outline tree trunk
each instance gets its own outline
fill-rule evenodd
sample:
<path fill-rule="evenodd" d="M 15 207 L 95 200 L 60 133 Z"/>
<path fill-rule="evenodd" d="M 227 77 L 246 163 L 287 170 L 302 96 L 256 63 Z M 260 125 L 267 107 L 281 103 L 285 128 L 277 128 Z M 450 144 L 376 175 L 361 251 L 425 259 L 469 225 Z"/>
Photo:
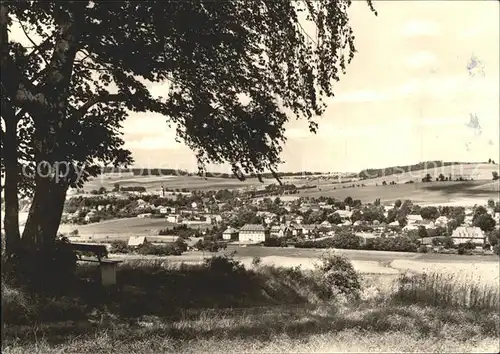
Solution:
<path fill-rule="evenodd" d="M 62 215 L 68 185 L 64 182 L 57 183 L 55 180 L 46 178 L 39 178 L 36 184 L 33 201 L 30 209 L 22 237 L 23 242 L 29 249 L 40 250 L 50 248 L 53 244 L 56 238 Z"/>
<path fill-rule="evenodd" d="M 17 150 L 17 120 L 13 117 L 4 117 L 6 129 L 4 145 L 5 179 L 5 215 L 4 219 L 5 235 L 5 240 L 6 254 L 10 255 L 14 253 L 19 244 L 20 239 L 19 224 L 19 209 L 17 189 L 18 185 Z"/>

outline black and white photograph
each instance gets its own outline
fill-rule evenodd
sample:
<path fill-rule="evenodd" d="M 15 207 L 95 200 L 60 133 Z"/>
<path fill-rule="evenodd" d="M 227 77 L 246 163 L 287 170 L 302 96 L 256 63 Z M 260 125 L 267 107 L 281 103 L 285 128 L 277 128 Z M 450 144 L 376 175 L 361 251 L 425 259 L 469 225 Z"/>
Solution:
<path fill-rule="evenodd" d="M 493 0 L 76 0 L 0 1 L 1 162 L 1 292 L 2 354 L 216 353 L 500 353 L 500 2 Z"/>

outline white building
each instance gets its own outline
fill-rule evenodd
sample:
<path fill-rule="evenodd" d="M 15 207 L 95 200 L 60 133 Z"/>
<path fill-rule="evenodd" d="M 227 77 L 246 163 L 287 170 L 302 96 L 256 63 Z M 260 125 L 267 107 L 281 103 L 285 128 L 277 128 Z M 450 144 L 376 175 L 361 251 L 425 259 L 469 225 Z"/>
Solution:
<path fill-rule="evenodd" d="M 262 225 L 258 224 L 245 224 L 239 231 L 239 241 L 245 243 L 259 243 L 264 242 L 269 235 L 269 230 Z"/>
<path fill-rule="evenodd" d="M 180 215 L 176 214 L 172 214 L 167 217 L 167 221 L 171 223 L 178 223 L 182 222 L 182 217 Z"/>
<path fill-rule="evenodd" d="M 459 244 L 469 242 L 476 244 L 485 244 L 486 238 L 484 232 L 478 227 L 457 227 L 453 232 L 451 238 L 455 244 Z"/>
<path fill-rule="evenodd" d="M 231 227 L 229 227 L 223 232 L 223 236 L 222 234 L 224 240 L 238 240 L 238 230 L 235 229 Z"/>
<path fill-rule="evenodd" d="M 424 221 L 421 215 L 411 214 L 409 215 L 407 215 L 407 221 L 408 225 L 409 225 Z"/>

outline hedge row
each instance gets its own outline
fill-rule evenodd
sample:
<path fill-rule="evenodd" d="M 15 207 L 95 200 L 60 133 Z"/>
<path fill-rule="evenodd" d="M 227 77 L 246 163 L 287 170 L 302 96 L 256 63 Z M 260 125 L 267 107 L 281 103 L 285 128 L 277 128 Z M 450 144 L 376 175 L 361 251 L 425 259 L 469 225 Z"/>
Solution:
<path fill-rule="evenodd" d="M 135 248 L 128 246 L 125 241 L 117 240 L 112 242 L 110 252 L 113 253 L 119 253 L 123 254 L 132 253 L 137 253 L 143 255 L 154 255 L 161 256 L 176 255 L 180 255 L 187 250 L 187 244 L 180 239 L 172 243 L 168 243 L 160 245 L 155 245 L 149 242 L 146 242 L 139 246 Z"/>
<path fill-rule="evenodd" d="M 351 233 L 342 233 L 331 237 L 318 240 L 309 240 L 296 242 L 292 242 L 288 239 L 268 239 L 263 245 L 273 247 L 284 247 L 290 244 L 294 244 L 296 248 L 315 248 L 322 249 L 327 248 L 350 249 L 375 250 L 384 251 L 417 252 L 420 242 L 408 237 L 402 236 L 387 238 L 377 237 L 379 238 L 366 239 L 366 241 L 362 238 Z"/>

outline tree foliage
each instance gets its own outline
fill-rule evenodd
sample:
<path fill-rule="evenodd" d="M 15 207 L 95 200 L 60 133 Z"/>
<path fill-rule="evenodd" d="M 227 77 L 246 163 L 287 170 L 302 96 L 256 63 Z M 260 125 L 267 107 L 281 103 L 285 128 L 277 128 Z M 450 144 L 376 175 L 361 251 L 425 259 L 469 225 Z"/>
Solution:
<path fill-rule="evenodd" d="M 6 189 L 26 189 L 35 196 L 22 239 L 43 244 L 53 242 L 60 220 L 67 186 L 80 186 L 91 176 L 95 176 L 103 165 L 128 165 L 133 161 L 129 150 L 124 149 L 120 131 L 121 125 L 130 112 L 149 112 L 163 115 L 168 124 L 175 125 L 178 138 L 195 151 L 201 173 L 208 162 L 219 163 L 228 162 L 237 176 L 252 172 L 274 171 L 279 163 L 285 136 L 284 126 L 290 117 L 305 118 L 313 132 L 318 128 L 316 118 L 325 111 L 325 98 L 333 96 L 333 86 L 354 56 L 354 37 L 347 13 L 350 1 L 248 1 L 233 0 L 221 2 L 206 1 L 120 2 L 71 1 L 63 2 L 5 2 L 1 4 L 1 49 L 2 117 L 6 124 L 6 140 L 2 138 L 2 148 L 19 154 L 10 154 L 1 162 L 6 174 Z M 19 177 L 20 165 L 34 171 L 44 161 L 43 175 L 33 173 L 25 180 Z M 27 34 L 30 46 L 11 36 L 15 26 Z M 8 198 L 9 210 L 13 210 L 17 196 L 12 191 Z M 54 168 L 65 165 L 64 177 Z M 308 26 L 314 28 L 315 36 L 305 31 Z"/>

